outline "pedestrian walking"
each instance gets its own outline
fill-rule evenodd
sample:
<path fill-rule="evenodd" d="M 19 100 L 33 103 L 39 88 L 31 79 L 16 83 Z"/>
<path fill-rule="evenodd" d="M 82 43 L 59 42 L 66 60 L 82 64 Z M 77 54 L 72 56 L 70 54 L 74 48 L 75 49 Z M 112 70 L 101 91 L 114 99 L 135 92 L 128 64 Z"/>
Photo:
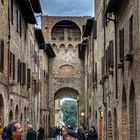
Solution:
<path fill-rule="evenodd" d="M 28 127 L 26 138 L 26 140 L 36 140 L 37 136 L 36 131 L 33 129 L 31 124 L 29 124 Z"/>
<path fill-rule="evenodd" d="M 38 140 L 43 140 L 44 136 L 44 132 L 45 132 L 44 128 L 40 125 L 40 126 L 37 132 L 38 132 Z"/>
<path fill-rule="evenodd" d="M 10 122 L 7 127 L 7 132 L 8 140 L 20 140 L 21 136 L 22 136 L 22 132 L 23 130 L 19 122 L 14 120 Z"/>
<path fill-rule="evenodd" d="M 91 127 L 88 133 L 87 140 L 97 140 L 98 138 L 97 133 L 94 126 L 92 127 Z"/>

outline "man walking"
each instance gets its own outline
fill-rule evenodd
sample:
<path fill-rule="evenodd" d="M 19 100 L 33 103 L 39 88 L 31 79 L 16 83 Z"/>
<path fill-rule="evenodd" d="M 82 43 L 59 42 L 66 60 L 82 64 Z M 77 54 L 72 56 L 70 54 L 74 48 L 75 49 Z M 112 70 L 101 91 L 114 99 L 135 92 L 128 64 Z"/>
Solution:
<path fill-rule="evenodd" d="M 29 124 L 28 127 L 27 133 L 26 140 L 36 140 L 37 136 L 36 131 L 33 129 L 31 124 Z"/>

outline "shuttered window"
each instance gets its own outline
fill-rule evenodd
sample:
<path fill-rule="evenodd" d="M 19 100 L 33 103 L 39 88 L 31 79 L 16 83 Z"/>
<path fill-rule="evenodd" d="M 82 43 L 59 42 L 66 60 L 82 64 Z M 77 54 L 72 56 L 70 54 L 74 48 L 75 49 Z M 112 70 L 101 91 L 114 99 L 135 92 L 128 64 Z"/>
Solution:
<path fill-rule="evenodd" d="M 103 77 L 105 73 L 104 69 L 105 61 L 104 57 L 105 56 L 101 57 L 101 67 L 102 77 Z"/>
<path fill-rule="evenodd" d="M 21 79 L 21 64 L 19 58 L 17 64 L 18 62 L 17 66 L 18 64 L 17 73 L 17 82 L 19 83 Z"/>
<path fill-rule="evenodd" d="M 9 14 L 11 23 L 13 24 L 13 0 L 9 0 Z"/>
<path fill-rule="evenodd" d="M 130 53 L 133 49 L 133 15 L 132 15 L 129 20 L 129 47 Z"/>
<path fill-rule="evenodd" d="M 23 67 L 22 76 L 22 84 L 25 84 L 26 82 L 26 65 L 27 64 L 23 63 Z"/>
<path fill-rule="evenodd" d="M 97 61 L 95 64 L 95 83 L 97 83 Z"/>
<path fill-rule="evenodd" d="M 13 75 L 13 79 L 15 79 L 15 55 L 13 53 L 12 58 L 13 56 L 13 67 L 12 71 Z"/>
<path fill-rule="evenodd" d="M 4 68 L 4 41 L 2 40 L 0 40 L 0 72 L 3 72 Z"/>
<path fill-rule="evenodd" d="M 31 72 L 29 68 L 27 70 L 27 89 L 31 88 L 30 87 L 31 81 Z"/>
<path fill-rule="evenodd" d="M 123 62 L 124 60 L 124 28 L 122 28 L 119 32 L 119 50 L 120 62 Z"/>
<path fill-rule="evenodd" d="M 93 28 L 93 38 L 96 39 L 97 39 L 97 21 L 94 21 Z"/>
<path fill-rule="evenodd" d="M 9 69 L 10 74 L 9 72 L 10 77 L 12 77 L 12 73 L 13 63 L 13 56 L 12 58 L 13 55 L 11 51 L 10 54 L 10 71 Z"/>
<path fill-rule="evenodd" d="M 110 49 L 109 54 L 110 52 L 110 57 L 109 66 L 112 67 L 114 66 L 114 46 L 113 41 L 112 39 L 109 43 L 109 47 Z"/>

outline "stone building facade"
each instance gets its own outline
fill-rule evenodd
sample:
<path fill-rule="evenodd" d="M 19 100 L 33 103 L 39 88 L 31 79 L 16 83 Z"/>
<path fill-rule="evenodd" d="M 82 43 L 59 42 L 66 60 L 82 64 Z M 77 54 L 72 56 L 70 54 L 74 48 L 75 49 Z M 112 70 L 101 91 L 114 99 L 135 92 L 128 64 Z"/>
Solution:
<path fill-rule="evenodd" d="M 94 61 L 93 72 L 96 76 L 96 81 L 95 86 L 93 90 L 94 98 L 93 113 L 94 123 L 97 127 L 98 135 L 99 139 L 118 140 L 126 140 L 130 139 L 133 140 L 140 139 L 139 132 L 139 104 L 139 67 L 139 55 L 140 57 L 139 48 L 139 10 L 140 6 L 138 0 L 120 1 L 112 0 L 96 1 L 95 3 L 95 20 L 98 26 L 94 26 L 95 30 L 97 36 L 94 39 L 94 50 L 93 59 Z"/>
<path fill-rule="evenodd" d="M 49 60 L 49 106 L 51 110 L 50 111 L 50 125 L 54 126 L 54 114 L 55 110 L 54 105 L 54 100 L 56 99 L 60 99 L 64 97 L 70 97 L 75 99 L 78 100 L 79 104 L 79 109 L 78 107 L 79 112 L 78 116 L 80 116 L 80 112 L 81 112 L 86 109 L 83 103 L 84 101 L 84 86 L 80 86 L 85 84 L 84 83 L 84 74 L 83 63 L 78 57 L 78 45 L 82 38 L 83 26 L 85 24 L 86 20 L 89 17 L 68 17 L 42 16 L 42 28 L 44 36 L 46 41 L 50 43 L 55 52 L 56 56 L 55 58 Z M 79 119 L 79 125 L 81 122 L 80 121 Z"/>

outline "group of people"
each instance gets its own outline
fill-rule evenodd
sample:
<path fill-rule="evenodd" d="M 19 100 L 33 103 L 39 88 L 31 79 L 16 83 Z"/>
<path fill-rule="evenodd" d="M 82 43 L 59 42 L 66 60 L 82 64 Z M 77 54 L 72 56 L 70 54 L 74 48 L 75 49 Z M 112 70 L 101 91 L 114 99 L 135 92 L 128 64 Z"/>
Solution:
<path fill-rule="evenodd" d="M 95 129 L 95 127 L 91 127 L 90 129 L 86 129 L 85 127 L 80 127 L 75 131 L 74 131 L 72 126 L 68 125 L 64 126 L 60 128 L 58 127 L 50 128 L 49 134 L 49 138 L 53 140 L 55 139 L 56 140 L 97 140 L 98 138 L 97 133 Z"/>
<path fill-rule="evenodd" d="M 97 140 L 98 138 L 97 133 L 94 126 L 89 129 L 87 129 L 83 127 L 79 127 L 75 132 L 72 127 L 72 126 L 67 125 L 69 126 L 64 126 L 61 128 L 57 127 L 54 129 L 51 128 L 49 132 L 49 138 L 52 138 L 56 140 Z M 2 140 L 21 140 L 23 139 L 22 136 L 23 129 L 19 122 L 17 121 L 13 121 L 9 123 L 3 130 L 2 136 Z M 44 136 L 44 128 L 43 128 L 40 126 L 39 130 L 36 132 L 33 128 L 31 124 L 28 124 L 28 127 L 25 140 L 43 140 Z M 38 136 L 37 134 L 38 132 Z"/>
<path fill-rule="evenodd" d="M 23 129 L 19 122 L 17 121 L 12 121 L 5 127 L 4 128 L 2 134 L 2 140 L 21 140 L 23 139 L 22 135 L 23 137 L 22 132 L 23 134 Z M 44 128 L 43 128 L 40 126 L 39 130 L 36 132 L 33 128 L 31 124 L 28 124 L 27 132 L 26 136 L 26 140 L 43 140 L 44 136 Z"/>

